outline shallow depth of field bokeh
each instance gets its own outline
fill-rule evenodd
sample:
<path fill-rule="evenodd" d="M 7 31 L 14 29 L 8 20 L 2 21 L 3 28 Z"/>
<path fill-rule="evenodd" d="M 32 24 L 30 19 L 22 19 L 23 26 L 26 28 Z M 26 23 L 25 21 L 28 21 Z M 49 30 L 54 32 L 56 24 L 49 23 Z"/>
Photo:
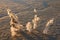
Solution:
<path fill-rule="evenodd" d="M 11 9 L 13 13 L 14 13 L 18 16 L 19 20 L 19 22 L 25 26 L 27 22 L 30 22 L 28 21 L 32 22 L 31 21 L 34 17 L 34 15 L 35 15 L 33 11 L 35 7 L 37 9 L 37 13 L 38 17 L 42 18 L 41 19 L 39 23 L 37 28 L 35 29 L 37 30 L 33 30 L 31 34 L 30 32 L 30 34 L 24 31 L 25 32 L 20 32 L 19 34 L 20 36 L 19 37 L 15 37 L 16 39 L 17 40 L 60 40 L 60 0 L 0 0 L 0 40 L 12 40 L 11 37 L 10 28 L 10 24 L 9 26 L 10 19 L 8 15 L 6 9 L 7 11 L 7 8 Z M 55 18 L 53 25 L 51 26 L 49 30 L 50 30 L 48 35 L 45 35 L 41 32 L 43 31 L 48 20 L 52 19 L 50 18 Z"/>

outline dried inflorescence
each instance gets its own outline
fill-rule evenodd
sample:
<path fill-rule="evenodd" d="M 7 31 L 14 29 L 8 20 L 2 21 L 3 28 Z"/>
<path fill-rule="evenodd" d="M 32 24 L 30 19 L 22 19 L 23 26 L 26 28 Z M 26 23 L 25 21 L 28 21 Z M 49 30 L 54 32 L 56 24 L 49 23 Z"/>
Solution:
<path fill-rule="evenodd" d="M 31 22 L 28 22 L 26 25 L 26 30 L 30 32 L 32 31 L 32 27 L 33 27 Z"/>
<path fill-rule="evenodd" d="M 37 13 L 37 11 L 38 10 L 34 9 L 34 12 Z"/>
<path fill-rule="evenodd" d="M 14 13 L 12 13 L 10 9 L 7 9 L 8 14 L 11 20 L 10 23 L 11 28 L 9 29 L 11 29 L 11 33 L 12 37 L 16 35 L 17 35 L 16 31 L 19 31 L 24 29 L 24 26 L 19 23 L 18 18 Z M 36 29 L 38 26 L 39 21 L 40 23 L 40 17 L 38 17 L 35 13 L 33 20 L 32 18 L 32 22 L 27 22 L 26 26 L 26 30 L 30 32 L 32 32 L 32 30 Z M 44 34 L 48 34 L 49 26 L 53 24 L 54 18 L 50 19 L 46 24 L 46 26 L 44 30 L 43 31 Z M 34 9 L 34 12 L 37 13 L 37 11 L 38 10 Z"/>
<path fill-rule="evenodd" d="M 30 32 L 38 27 L 38 24 L 40 20 L 40 18 L 35 14 L 33 20 L 32 18 L 32 22 L 28 22 L 26 25 L 26 30 L 28 30 Z M 38 10 L 34 9 L 34 13 L 38 13 L 37 12 L 37 11 Z"/>
<path fill-rule="evenodd" d="M 20 31 L 23 26 L 23 25 L 20 24 L 18 20 L 18 17 L 13 13 L 12 13 L 10 9 L 7 9 L 8 14 L 11 20 L 10 23 L 11 28 L 10 26 L 11 31 L 11 35 L 13 38 L 16 34 L 17 36 L 16 31 Z"/>
<path fill-rule="evenodd" d="M 33 25 L 33 29 L 36 29 L 38 25 L 38 23 L 40 20 L 40 18 L 36 15 L 35 15 L 33 20 L 32 21 Z"/>
<path fill-rule="evenodd" d="M 50 19 L 46 24 L 46 26 L 45 29 L 43 31 L 44 34 L 48 34 L 48 32 L 51 24 L 52 26 L 54 22 L 54 18 Z"/>

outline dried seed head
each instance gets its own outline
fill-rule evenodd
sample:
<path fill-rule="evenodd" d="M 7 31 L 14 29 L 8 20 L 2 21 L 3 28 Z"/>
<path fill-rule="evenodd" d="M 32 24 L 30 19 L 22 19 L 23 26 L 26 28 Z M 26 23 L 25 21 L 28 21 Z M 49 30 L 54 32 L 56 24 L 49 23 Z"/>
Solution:
<path fill-rule="evenodd" d="M 26 30 L 30 32 L 32 31 L 32 26 L 31 22 L 28 22 L 26 25 Z"/>
<path fill-rule="evenodd" d="M 37 11 L 38 10 L 34 9 L 34 12 L 37 13 Z"/>
<path fill-rule="evenodd" d="M 54 20 L 54 18 L 53 18 L 47 22 L 46 27 L 52 25 Z"/>

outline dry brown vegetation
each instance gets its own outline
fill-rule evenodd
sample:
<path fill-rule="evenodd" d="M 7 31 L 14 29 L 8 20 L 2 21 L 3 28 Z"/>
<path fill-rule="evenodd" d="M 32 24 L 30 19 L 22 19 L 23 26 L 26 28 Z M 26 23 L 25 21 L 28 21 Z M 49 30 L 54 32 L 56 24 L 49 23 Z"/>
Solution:
<path fill-rule="evenodd" d="M 10 18 L 8 16 L 6 11 L 6 8 L 8 8 L 9 7 L 11 9 L 13 13 L 16 13 L 19 19 L 19 22 L 24 25 L 25 27 L 27 22 L 31 22 L 32 19 L 33 19 L 35 14 L 33 14 L 34 13 L 33 10 L 35 8 L 37 9 L 37 14 L 41 18 L 41 21 L 39 22 L 39 24 L 36 30 L 33 30 L 32 33 L 29 33 L 30 32 L 24 31 L 24 32 L 23 31 L 20 32 L 19 30 L 18 35 L 14 39 L 16 39 L 16 40 L 60 40 L 60 0 L 52 0 L 52 1 L 46 0 L 48 4 L 48 7 L 47 8 L 45 8 L 42 6 L 42 1 L 41 0 L 37 0 L 36 1 L 34 0 L 32 1 L 33 0 L 29 1 L 29 0 L 26 0 L 25 2 L 28 2 L 25 4 L 25 3 L 18 3 L 18 2 L 16 3 L 12 1 L 12 2 L 10 0 L 8 0 L 9 1 L 8 3 L 7 2 L 5 2 L 5 0 L 0 0 L 0 29 L 1 31 L 0 31 L 0 40 L 12 40 L 12 38 L 11 38 L 10 25 L 9 26 Z M 49 35 L 45 35 L 42 32 L 43 31 L 48 20 L 52 18 L 55 18 L 54 23 L 49 29 L 50 31 L 49 31 Z M 35 6 L 34 4 L 36 4 Z M 10 4 L 10 3 L 12 3 Z M 30 3 L 28 4 L 28 3 Z"/>

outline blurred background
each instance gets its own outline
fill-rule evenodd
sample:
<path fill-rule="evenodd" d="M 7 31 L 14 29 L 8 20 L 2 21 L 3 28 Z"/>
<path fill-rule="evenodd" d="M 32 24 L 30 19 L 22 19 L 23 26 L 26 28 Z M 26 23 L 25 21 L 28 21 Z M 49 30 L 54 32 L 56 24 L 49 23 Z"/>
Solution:
<path fill-rule="evenodd" d="M 27 35 L 28 34 L 22 33 L 23 36 L 22 37 L 25 40 L 26 39 L 26 40 L 60 40 L 60 0 L 0 0 L 0 40 L 11 40 L 11 35 L 10 35 L 10 25 L 9 25 L 10 19 L 9 16 L 7 15 L 7 11 L 6 10 L 7 10 L 7 8 L 11 9 L 13 13 L 15 13 L 18 16 L 19 19 L 19 22 L 25 26 L 27 22 L 30 21 L 31 22 L 32 19 L 32 20 L 35 14 L 33 10 L 34 10 L 34 8 L 37 10 L 37 15 L 38 15 L 38 17 L 40 17 L 41 18 L 41 21 L 40 21 L 37 29 L 39 31 L 39 36 L 36 36 L 36 35 L 34 36 L 34 34 L 31 34 L 29 37 L 26 37 L 26 36 L 29 36 Z M 50 31 L 49 31 L 49 35 L 47 36 L 46 35 L 42 35 L 40 34 L 43 30 L 45 28 L 45 25 L 47 21 L 50 20 L 51 18 L 55 18 L 55 20 L 54 20 L 54 24 L 50 27 L 50 29 L 49 29 Z M 16 37 L 17 38 L 17 40 L 22 40 L 22 39 L 18 39 L 21 38 L 21 37 Z M 33 33 L 35 33 L 34 31 Z M 34 37 L 32 37 L 33 35 Z M 41 39 L 39 39 L 40 37 Z M 29 14 L 27 15 L 27 14 Z M 37 34 L 38 34 L 38 33 Z M 25 34 L 25 35 L 24 34 Z M 32 35 L 32 36 L 31 35 Z M 30 36 L 31 36 L 31 37 Z M 36 36 L 36 37 L 35 37 Z M 25 38 L 26 37 L 26 38 Z M 35 38 L 34 38 L 35 37 Z M 25 39 L 24 38 L 25 38 Z M 35 39 L 36 38 L 36 39 Z"/>

